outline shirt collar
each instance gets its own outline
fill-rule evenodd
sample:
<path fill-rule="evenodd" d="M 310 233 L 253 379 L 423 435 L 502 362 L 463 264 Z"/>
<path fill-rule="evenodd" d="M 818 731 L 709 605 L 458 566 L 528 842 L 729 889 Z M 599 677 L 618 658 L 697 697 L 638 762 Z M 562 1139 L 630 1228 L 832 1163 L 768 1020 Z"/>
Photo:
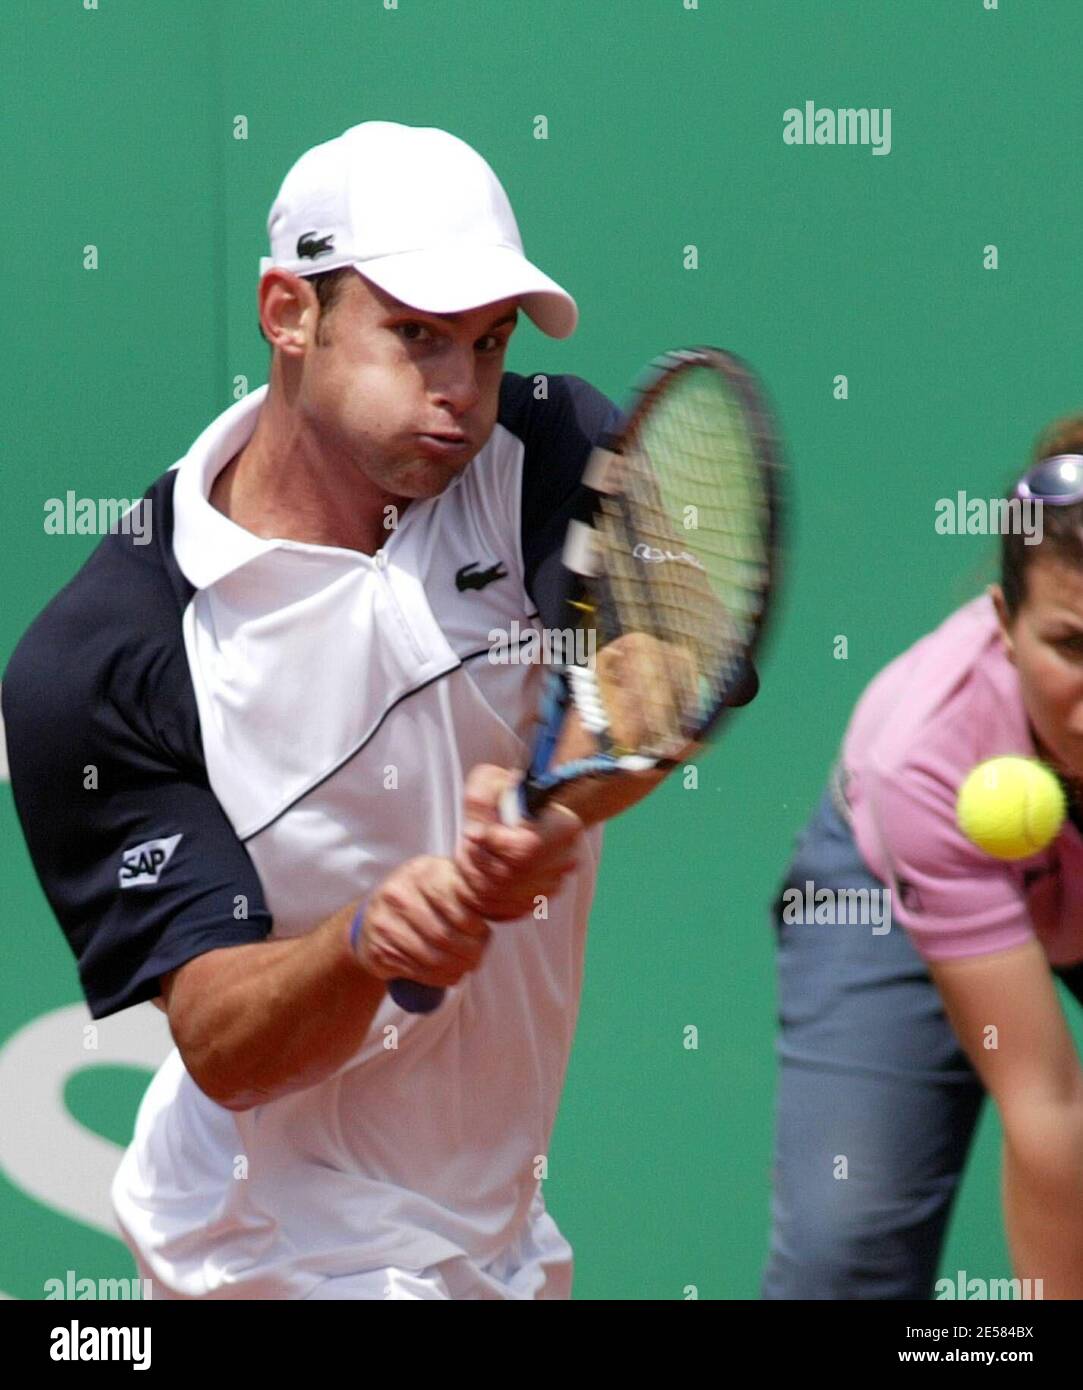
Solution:
<path fill-rule="evenodd" d="M 181 571 L 196 589 L 206 589 L 248 562 L 282 546 L 282 541 L 261 538 L 234 523 L 210 503 L 209 496 L 215 477 L 250 439 L 269 386 L 265 384 L 245 396 L 213 420 L 194 442 L 187 454 L 175 466 L 173 549 Z"/>

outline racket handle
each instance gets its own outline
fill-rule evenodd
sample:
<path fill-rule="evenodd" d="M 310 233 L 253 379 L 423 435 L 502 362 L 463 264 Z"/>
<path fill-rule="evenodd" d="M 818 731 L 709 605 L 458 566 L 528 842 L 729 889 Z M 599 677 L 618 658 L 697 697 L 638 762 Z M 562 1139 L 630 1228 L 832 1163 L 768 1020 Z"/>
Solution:
<path fill-rule="evenodd" d="M 417 1014 L 426 1014 L 432 1012 L 441 1004 L 445 992 L 442 988 L 428 986 L 401 978 L 390 981 L 389 993 L 396 1004 L 406 1012 Z"/>
<path fill-rule="evenodd" d="M 514 828 L 527 820 L 537 819 L 547 803 L 554 788 L 539 788 L 531 784 L 527 778 L 505 789 L 500 798 L 498 808 L 502 824 Z"/>
<path fill-rule="evenodd" d="M 521 824 L 523 820 L 529 818 L 524 791 L 524 783 L 520 782 L 505 788 L 501 795 L 498 808 L 501 821 L 504 825 L 513 828 Z"/>
<path fill-rule="evenodd" d="M 394 979 L 389 986 L 389 993 L 396 1004 L 407 1012 L 421 1014 L 432 1012 L 441 1004 L 444 994 L 444 989 L 422 985 L 405 979 Z M 506 788 L 500 797 L 498 808 L 502 824 L 513 828 L 532 816 L 528 806 L 525 780 Z"/>
<path fill-rule="evenodd" d="M 424 1014 L 434 1011 L 442 1001 L 445 992 L 442 988 L 426 986 L 403 978 L 390 981 L 389 993 L 396 1004 L 406 1012 Z M 498 808 L 502 823 L 510 827 L 517 826 L 527 819 L 533 819 L 534 809 L 529 806 L 526 781 L 522 780 L 518 783 L 507 787 L 501 795 Z"/>

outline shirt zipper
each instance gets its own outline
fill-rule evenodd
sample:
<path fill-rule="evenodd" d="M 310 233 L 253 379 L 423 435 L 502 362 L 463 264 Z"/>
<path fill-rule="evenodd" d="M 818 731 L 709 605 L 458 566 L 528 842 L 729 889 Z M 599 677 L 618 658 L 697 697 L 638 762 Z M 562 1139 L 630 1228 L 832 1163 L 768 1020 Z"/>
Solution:
<path fill-rule="evenodd" d="M 388 559 L 382 547 L 373 556 L 375 567 L 398 616 L 403 629 L 419 663 L 424 663 L 427 659 L 419 644 L 411 624 L 400 602 L 387 573 Z"/>

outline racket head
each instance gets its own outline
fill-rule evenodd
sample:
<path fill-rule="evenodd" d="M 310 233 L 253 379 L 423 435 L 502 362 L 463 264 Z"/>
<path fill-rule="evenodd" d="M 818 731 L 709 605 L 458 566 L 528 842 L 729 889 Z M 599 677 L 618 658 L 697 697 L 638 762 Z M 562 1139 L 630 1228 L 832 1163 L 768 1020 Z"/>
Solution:
<path fill-rule="evenodd" d="M 612 743 L 627 754 L 666 758 L 676 745 L 708 736 L 742 692 L 765 631 L 771 599 L 779 580 L 781 475 L 778 433 L 762 392 L 748 364 L 719 348 L 701 347 L 666 353 L 651 365 L 619 434 L 593 454 L 584 478 L 598 498 L 592 529 L 595 548 L 593 572 L 580 574 L 580 600 L 593 610 L 599 659 L 616 639 L 639 633 L 647 638 L 643 660 L 625 663 L 627 690 L 620 692 L 621 674 L 599 672 L 598 693 L 608 711 Z M 614 707 L 622 692 L 641 706 L 639 720 Z"/>
<path fill-rule="evenodd" d="M 713 733 L 728 710 L 751 700 L 757 684 L 753 659 L 760 648 L 780 571 L 782 470 L 778 430 L 755 375 L 743 360 L 717 347 L 672 351 L 655 359 L 637 385 L 632 404 L 617 431 L 603 439 L 590 458 L 583 477 L 591 518 L 571 523 L 563 557 L 571 580 L 568 601 L 577 624 L 587 629 L 594 661 L 551 671 L 529 772 L 519 792 L 520 814 L 535 814 L 558 786 L 579 778 L 664 766 Z M 569 702 L 598 741 L 595 755 L 561 767 L 552 766 L 559 732 Z"/>

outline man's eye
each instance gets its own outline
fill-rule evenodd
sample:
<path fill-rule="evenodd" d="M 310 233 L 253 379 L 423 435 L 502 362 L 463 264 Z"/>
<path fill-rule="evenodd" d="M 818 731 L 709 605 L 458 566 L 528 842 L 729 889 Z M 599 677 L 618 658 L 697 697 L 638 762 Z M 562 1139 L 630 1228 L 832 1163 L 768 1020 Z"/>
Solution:
<path fill-rule="evenodd" d="M 1066 654 L 1075 658 L 1083 658 L 1083 634 L 1079 634 L 1061 639 L 1057 644 L 1060 650 Z"/>
<path fill-rule="evenodd" d="M 418 342 L 426 340 L 421 335 L 431 335 L 427 326 L 417 321 L 410 321 L 396 326 L 396 330 L 409 342 Z"/>
<path fill-rule="evenodd" d="M 501 352 L 506 348 L 507 344 L 506 339 L 494 334 L 490 334 L 485 336 L 479 341 L 479 345 L 489 343 L 488 347 L 480 347 L 483 352 L 494 354 Z"/>

